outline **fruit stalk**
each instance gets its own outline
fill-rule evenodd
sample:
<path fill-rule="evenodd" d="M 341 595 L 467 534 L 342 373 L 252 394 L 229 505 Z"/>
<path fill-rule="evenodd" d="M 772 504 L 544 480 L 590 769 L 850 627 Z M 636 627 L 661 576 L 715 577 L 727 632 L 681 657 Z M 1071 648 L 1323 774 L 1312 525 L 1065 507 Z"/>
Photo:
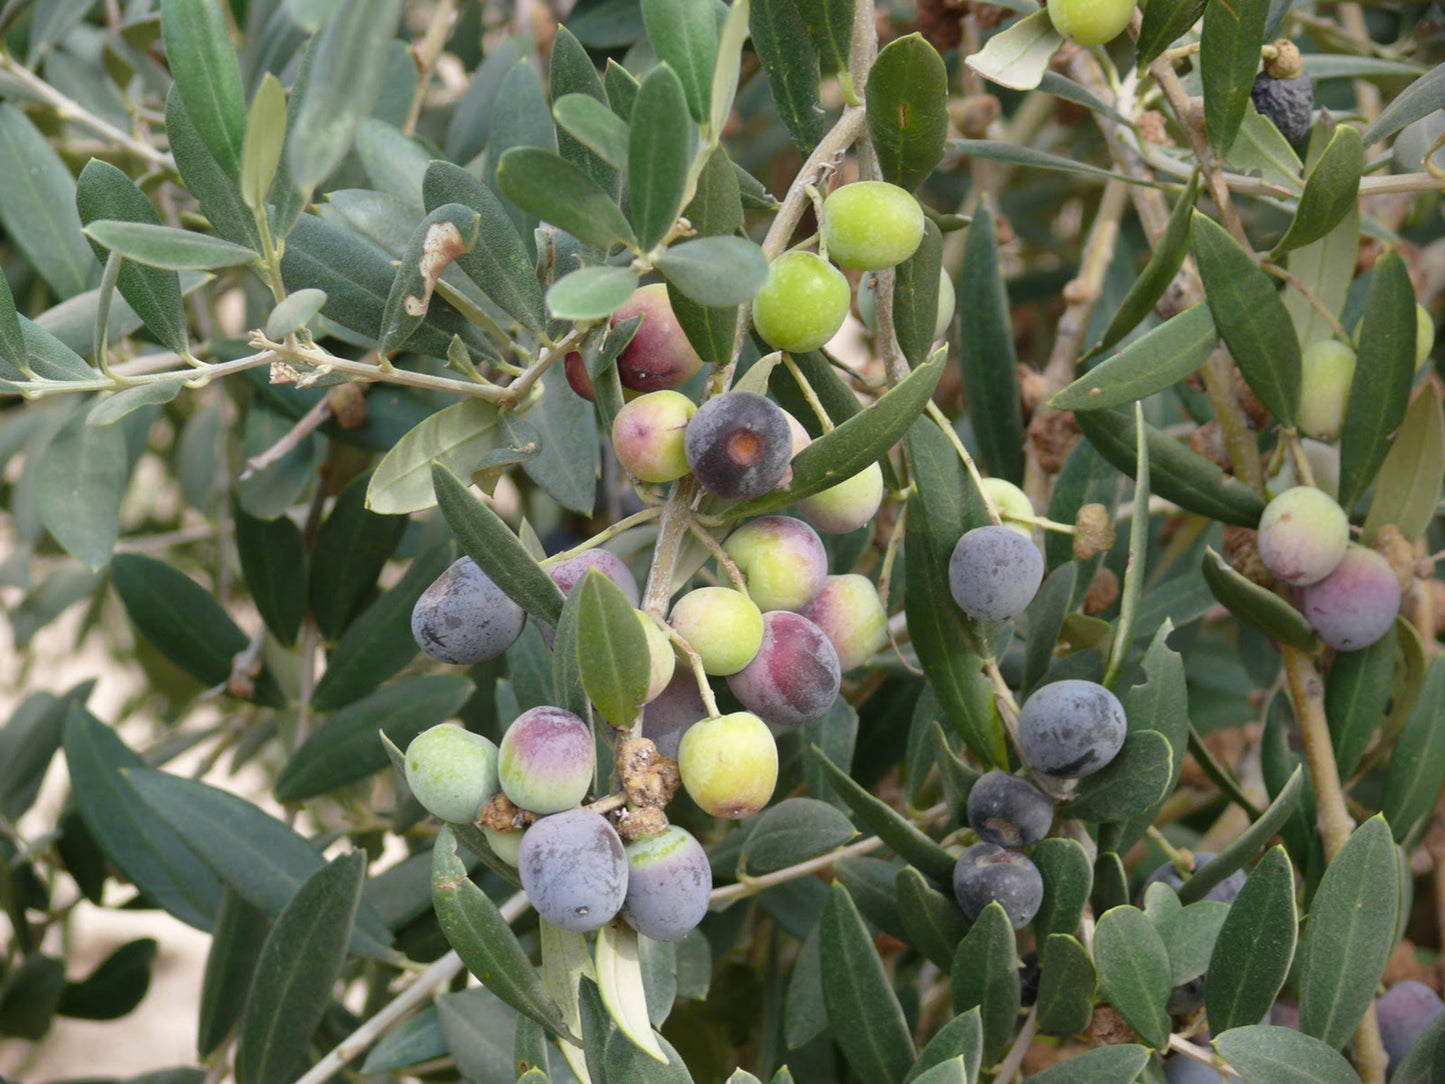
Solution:
<path fill-rule="evenodd" d="M 783 252 L 809 200 L 806 190 L 866 129 L 866 112 L 862 106 L 849 106 L 819 142 L 800 169 L 776 213 L 761 247 L 770 262 Z M 666 613 L 674 571 L 691 518 L 690 509 L 698 488 L 689 475 L 675 484 L 664 508 L 652 564 L 644 593 L 642 610 L 660 616 Z M 728 363 L 712 376 L 708 389 L 708 397 L 727 392 L 751 324 L 751 305 L 740 306 L 732 353 Z M 872 0 L 864 0 L 858 6 L 852 55 L 856 67 L 861 54 L 864 73 L 871 62 L 868 41 L 876 48 L 871 19 Z M 859 32 L 865 11 L 869 17 L 867 34 Z"/>
<path fill-rule="evenodd" d="M 415 980 L 382 1009 L 367 1020 L 297 1080 L 296 1084 L 323 1084 L 343 1069 L 346 1064 L 358 1057 L 378 1038 L 400 1022 L 435 993 L 438 987 L 448 983 L 464 969 L 461 959 L 454 950 L 450 950 L 418 975 Z M 517 892 L 500 905 L 499 912 L 506 922 L 514 921 L 527 910 L 529 904 L 525 893 Z"/>
<path fill-rule="evenodd" d="M 1192 109 L 1190 100 L 1167 55 L 1158 57 L 1147 69 L 1168 100 L 1178 122 L 1185 133 L 1201 169 L 1210 192 L 1219 210 L 1222 223 L 1229 231 L 1248 251 L 1252 250 L 1222 173 L 1217 165 L 1202 124 L 1202 114 Z M 1130 33 L 1136 37 L 1142 21 L 1142 13 L 1136 13 L 1130 24 Z"/>
<path fill-rule="evenodd" d="M 1063 290 L 1066 307 L 1058 322 L 1055 341 L 1043 373 L 1045 384 L 1044 401 L 1035 409 L 1034 420 L 1054 412 L 1046 400 L 1073 379 L 1092 315 L 1101 295 L 1103 282 L 1113 258 L 1129 186 L 1119 181 L 1110 181 L 1106 185 L 1082 253 L 1079 273 Z M 1052 478 L 1041 469 L 1037 445 L 1030 438 L 1025 445 L 1026 460 L 1023 489 L 1036 507 L 1047 507 L 1052 487 Z"/>
<path fill-rule="evenodd" d="M 1324 710 L 1322 684 L 1311 657 L 1298 649 L 1282 644 L 1281 649 L 1285 666 L 1288 694 L 1301 730 L 1305 753 L 1316 795 L 1319 823 L 1326 859 L 1331 862 L 1349 838 L 1354 825 L 1347 811 Z M 1354 1039 L 1354 1059 L 1364 1084 L 1384 1084 L 1387 1061 L 1373 1006 L 1361 1022 Z"/>
<path fill-rule="evenodd" d="M 1202 368 L 1201 373 L 1221 427 L 1221 434 L 1236 475 L 1257 491 L 1262 492 L 1263 476 L 1256 442 L 1233 392 L 1226 352 L 1218 348 Z M 1112 159 L 1121 171 L 1136 180 L 1153 182 L 1154 175 L 1134 146 L 1138 138 L 1131 132 L 1127 138 L 1121 126 L 1104 114 L 1096 113 L 1095 118 L 1103 134 Z M 1132 185 L 1129 193 L 1151 244 L 1156 245 L 1167 228 L 1169 209 L 1159 189 L 1144 185 Z M 1087 50 L 1080 50 L 1071 64 L 1071 74 L 1095 94 L 1119 105 L 1097 62 Z M 1191 257 L 1186 256 L 1179 278 L 1181 308 L 1203 302 L 1203 290 Z M 1179 87 L 1178 80 L 1169 69 L 1175 88 Z M 1131 33 L 1137 35 L 1137 20 L 1131 26 Z M 1164 56 L 1155 65 L 1168 63 Z"/>
<path fill-rule="evenodd" d="M 1031 1007 L 1014 1043 L 1003 1060 L 991 1071 L 994 1079 L 1002 1084 L 1011 1084 L 1019 1071 L 1037 1033 L 1037 1005 Z"/>

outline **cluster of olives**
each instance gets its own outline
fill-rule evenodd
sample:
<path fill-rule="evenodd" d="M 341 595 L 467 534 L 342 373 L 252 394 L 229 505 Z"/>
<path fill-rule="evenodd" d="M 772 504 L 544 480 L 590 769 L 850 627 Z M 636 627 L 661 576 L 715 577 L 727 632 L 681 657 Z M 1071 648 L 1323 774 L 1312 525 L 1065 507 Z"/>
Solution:
<path fill-rule="evenodd" d="M 799 249 L 782 254 L 770 264 L 768 279 L 752 303 L 754 326 L 764 340 L 777 349 L 797 353 L 819 349 L 841 329 L 850 307 L 851 287 L 839 267 L 868 272 L 883 271 L 897 266 L 913 255 L 924 237 L 925 219 L 919 203 L 907 190 L 884 181 L 860 181 L 835 189 L 821 205 L 821 254 Z M 952 282 L 941 272 L 936 337 L 943 334 L 952 315 L 955 299 Z M 876 330 L 872 275 L 864 275 L 858 294 L 859 311 L 870 328 Z"/>
<path fill-rule="evenodd" d="M 1398 577 L 1386 558 L 1371 548 L 1350 541 L 1349 519 L 1337 503 L 1321 489 L 1297 485 L 1278 495 L 1267 505 L 1259 523 L 1257 542 L 1261 562 L 1273 576 L 1298 590 L 1297 600 L 1303 614 L 1324 643 L 1339 650 L 1358 650 L 1374 644 L 1389 631 L 1400 608 L 1402 593 Z"/>
<path fill-rule="evenodd" d="M 428 811 L 448 822 L 474 824 L 490 806 L 513 810 L 514 825 L 510 830 L 484 825 L 486 837 L 499 857 L 517 866 L 523 887 L 539 914 L 558 927 L 579 932 L 600 928 L 619 915 L 638 932 L 658 940 L 676 940 L 686 935 L 704 916 L 713 882 L 704 849 L 690 833 L 672 824 L 625 844 L 606 817 L 580 805 L 591 786 L 595 770 L 595 746 L 589 725 L 576 715 L 555 706 L 538 706 L 519 715 L 506 730 L 499 748 L 483 736 L 443 723 L 413 738 L 405 753 L 405 773 L 412 792 Z"/>
<path fill-rule="evenodd" d="M 869 659 L 887 640 L 887 616 L 871 581 L 859 574 L 829 575 L 825 547 L 815 530 L 801 519 L 777 515 L 758 518 L 735 530 L 722 547 L 743 580 L 742 587 L 704 586 L 685 593 L 674 603 L 668 623 L 696 654 L 706 674 L 725 678 L 729 689 L 746 710 L 717 718 L 703 718 L 701 698 L 677 683 L 644 709 L 643 732 L 665 753 L 675 744 L 682 784 L 694 801 L 712 815 L 737 818 L 755 812 L 768 802 L 776 776 L 776 747 L 769 726 L 800 725 L 824 716 L 838 695 L 843 673 Z"/>
<path fill-rule="evenodd" d="M 761 496 L 791 482 L 791 458 L 811 441 L 801 424 L 765 396 L 750 391 L 730 391 L 707 400 L 700 408 L 681 392 L 668 389 L 645 393 L 625 404 L 613 420 L 612 437 L 614 451 L 621 466 L 634 477 L 645 483 L 669 483 L 690 474 L 705 492 L 729 501 Z M 882 472 L 875 463 L 854 476 L 798 502 L 798 510 L 819 529 L 843 534 L 863 526 L 873 517 L 883 498 Z"/>
<path fill-rule="evenodd" d="M 832 488 L 796 502 L 801 518 L 779 515 L 759 517 L 735 529 L 718 551 L 735 584 L 699 587 L 678 597 L 668 617 L 678 651 L 659 622 L 638 609 L 652 663 L 641 732 L 699 808 L 715 817 L 748 817 L 769 803 L 778 777 L 778 749 L 771 727 L 801 724 L 823 716 L 837 698 L 843 673 L 872 657 L 887 640 L 887 616 L 873 583 L 860 574 L 829 575 L 827 552 L 817 531 L 850 532 L 872 520 L 883 498 L 882 470 L 874 464 Z M 543 706 L 524 712 L 507 728 L 500 747 L 455 726 L 441 726 L 416 738 L 406 753 L 407 777 L 422 805 L 444 820 L 480 825 L 498 856 L 517 865 L 523 887 L 540 914 L 564 929 L 594 930 L 619 914 L 640 932 L 660 940 L 681 937 L 702 918 L 711 884 L 704 851 L 690 835 L 658 816 L 642 828 L 628 815 L 616 821 L 582 805 L 597 773 L 596 746 L 589 723 L 559 707 Z M 750 498 L 787 483 L 792 456 L 810 441 L 803 427 L 766 397 L 748 392 L 721 393 L 698 407 L 667 383 L 696 371 L 689 361 L 670 365 L 625 355 L 619 361 L 630 388 L 651 387 L 620 410 L 612 433 L 619 463 L 644 482 L 667 481 L 690 472 L 704 491 L 726 499 Z M 469 557 L 460 559 L 423 593 L 413 609 L 412 626 L 417 645 L 441 662 L 469 665 L 499 656 L 517 640 L 527 616 Z M 543 565 L 564 595 L 593 570 L 612 580 L 635 609 L 640 603 L 639 584 L 620 557 L 595 547 Z M 640 329 L 664 327 L 666 335 L 645 339 L 654 357 L 685 341 L 663 293 L 644 298 Z M 723 715 L 710 710 L 691 665 L 678 666 L 679 652 L 709 675 L 723 678 L 744 709 Z M 541 629 L 550 645 L 555 630 Z"/>
<path fill-rule="evenodd" d="M 1043 899 L 1043 883 L 1039 871 L 1023 852 L 1047 836 L 1054 816 L 1051 797 L 1028 779 L 995 769 L 981 777 L 970 792 L 967 808 L 970 828 L 981 840 L 963 851 L 954 867 L 953 886 L 960 908 L 972 921 L 992 902 L 999 902 L 1016 930 L 1031 922 Z M 1019 710 L 1017 737 L 1021 758 L 1036 778 L 1074 781 L 1100 771 L 1120 753 L 1127 731 L 1126 715 L 1118 699 L 1103 685 L 1080 679 L 1065 679 L 1043 685 L 1031 694 Z M 1015 522 L 974 528 L 962 535 L 951 556 L 948 571 L 951 594 L 962 610 L 977 621 L 995 623 L 1014 619 L 1028 607 L 1043 580 L 1044 564 L 1027 523 Z M 1033 514 L 1026 495 L 1005 481 L 985 479 L 988 500 L 1015 515 Z"/>
<path fill-rule="evenodd" d="M 953 888 L 958 904 L 970 921 L 975 921 L 991 901 L 1000 903 L 1015 930 L 1031 922 L 1043 900 L 1043 882 L 1039 870 L 1022 852 L 1047 836 L 1053 820 L 1053 801 L 1030 781 L 998 769 L 984 774 L 971 789 L 966 810 L 970 826 L 981 841 L 963 850 L 954 867 Z"/>
<path fill-rule="evenodd" d="M 1043 878 L 1024 852 L 1047 836 L 1053 820 L 1052 799 L 1030 780 L 996 769 L 980 777 L 970 792 L 967 809 L 970 828 L 982 840 L 963 851 L 954 867 L 953 888 L 960 907 L 972 922 L 990 902 L 999 902 L 1016 930 L 1031 922 L 1043 900 Z M 1037 777 L 1074 781 L 1099 771 L 1118 755 L 1128 730 L 1122 705 L 1108 689 L 1089 680 L 1065 679 L 1041 686 L 1025 702 L 1019 714 L 1018 743 L 1024 762 Z"/>

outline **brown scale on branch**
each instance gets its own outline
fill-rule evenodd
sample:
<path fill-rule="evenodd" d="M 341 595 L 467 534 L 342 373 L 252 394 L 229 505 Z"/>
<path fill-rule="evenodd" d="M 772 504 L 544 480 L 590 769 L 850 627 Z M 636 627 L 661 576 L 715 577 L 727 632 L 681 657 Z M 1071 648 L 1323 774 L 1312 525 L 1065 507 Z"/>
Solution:
<path fill-rule="evenodd" d="M 536 821 L 537 815 L 515 805 L 502 791 L 498 791 L 483 807 L 476 819 L 476 825 L 481 828 L 490 828 L 497 831 L 505 832 L 523 829 Z"/>
<path fill-rule="evenodd" d="M 658 834 L 668 827 L 668 819 L 662 808 L 651 806 L 625 810 L 619 814 L 615 827 L 624 843 L 630 843 L 638 839 Z"/>
<path fill-rule="evenodd" d="M 1036 414 L 1030 421 L 1027 431 L 1027 439 L 1034 446 L 1040 467 L 1046 474 L 1056 475 L 1062 470 L 1065 460 L 1081 438 L 1081 432 L 1073 412 L 1052 410 Z"/>
<path fill-rule="evenodd" d="M 976 139 L 985 138 L 990 124 L 1000 116 L 1001 104 L 998 98 L 991 94 L 976 94 L 949 101 L 949 115 L 954 124 L 965 138 Z"/>
<path fill-rule="evenodd" d="M 1088 1027 L 1083 1034 L 1094 1046 L 1116 1045 L 1137 1042 L 1138 1036 L 1119 1013 L 1108 1005 L 1100 1005 L 1096 1009 Z"/>
<path fill-rule="evenodd" d="M 341 428 L 349 430 L 357 428 L 365 423 L 367 416 L 366 393 L 360 384 L 353 382 L 333 386 L 326 395 L 326 403 L 337 423 Z"/>
<path fill-rule="evenodd" d="M 1095 616 L 1106 611 L 1117 600 L 1120 590 L 1120 585 L 1117 575 L 1108 567 L 1100 567 L 1082 603 L 1083 613 L 1088 616 Z"/>
<path fill-rule="evenodd" d="M 965 0 L 918 0 L 917 28 L 926 40 L 941 52 L 956 47 L 962 39 L 962 21 L 973 5 Z"/>
<path fill-rule="evenodd" d="M 1402 592 L 1407 592 L 1412 588 L 1416 573 L 1416 561 L 1414 547 L 1395 524 L 1385 524 L 1377 530 L 1371 546 L 1387 559 L 1399 582 Z"/>
<path fill-rule="evenodd" d="M 1189 444 L 1191 450 L 1214 463 L 1222 469 L 1228 471 L 1231 467 L 1218 422 L 1213 419 L 1196 428 L 1190 435 Z"/>
<path fill-rule="evenodd" d="M 663 809 L 670 801 L 681 781 L 676 761 L 660 754 L 650 739 L 635 737 L 625 737 L 619 743 L 616 756 L 616 765 L 620 784 L 630 804 L 637 807 Z"/>
<path fill-rule="evenodd" d="M 1149 143 L 1160 146 L 1176 146 L 1175 141 L 1168 134 L 1166 121 L 1164 115 L 1159 110 L 1148 110 L 1140 115 L 1138 125 L 1140 135 L 1143 140 Z"/>
<path fill-rule="evenodd" d="M 1020 392 L 1021 404 L 1025 415 L 1032 416 L 1039 406 L 1048 398 L 1050 391 L 1048 380 L 1030 365 L 1021 362 L 1016 364 L 1016 371 Z"/>
<path fill-rule="evenodd" d="M 1116 541 L 1116 534 L 1110 514 L 1104 504 L 1090 503 L 1080 507 L 1076 515 L 1073 543 L 1073 554 L 1076 560 L 1085 561 L 1109 551 Z"/>
<path fill-rule="evenodd" d="M 1262 432 L 1270 423 L 1270 413 L 1245 380 L 1237 366 L 1233 371 L 1233 383 L 1235 395 L 1244 411 L 1252 429 L 1256 432 Z"/>
<path fill-rule="evenodd" d="M 1257 540 L 1257 531 L 1234 525 L 1225 525 L 1223 535 L 1223 540 L 1227 558 L 1234 569 L 1256 584 L 1267 587 L 1273 587 L 1274 579 L 1265 567 L 1259 554 Z"/>

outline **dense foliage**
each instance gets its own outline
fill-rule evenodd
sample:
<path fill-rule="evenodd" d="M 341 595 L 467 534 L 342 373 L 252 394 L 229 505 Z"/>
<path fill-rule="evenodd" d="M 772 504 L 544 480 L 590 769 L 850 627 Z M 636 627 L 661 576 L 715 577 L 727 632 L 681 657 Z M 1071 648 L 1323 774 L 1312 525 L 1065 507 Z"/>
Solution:
<path fill-rule="evenodd" d="M 1195 0 L 917 0 L 11 0 L 0 9 L 0 439 L 14 707 L 0 731 L 0 1070 L 21 1081 L 57 1017 L 119 1021 L 144 1008 L 158 941 L 131 941 L 84 975 L 69 960 L 92 908 L 160 910 L 212 937 L 194 1027 L 197 1060 L 133 1082 L 396 1080 L 650 1084 L 676 1081 L 1439 1084 L 1444 1063 L 1445 665 L 1441 658 L 1445 419 L 1433 329 L 1445 299 L 1445 24 L 1438 4 Z M 52 660 L 69 653 L 132 676 L 140 694 L 114 706 L 53 680 Z"/>

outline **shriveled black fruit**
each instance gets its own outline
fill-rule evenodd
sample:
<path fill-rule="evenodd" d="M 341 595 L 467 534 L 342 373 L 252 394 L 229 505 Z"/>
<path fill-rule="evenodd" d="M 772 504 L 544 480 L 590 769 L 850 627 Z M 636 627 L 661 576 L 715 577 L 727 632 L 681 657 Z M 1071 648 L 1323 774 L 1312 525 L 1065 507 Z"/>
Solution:
<path fill-rule="evenodd" d="M 687 425 L 685 444 L 686 457 L 695 478 L 706 491 L 727 499 L 741 499 L 762 495 L 779 485 L 792 457 L 792 434 L 783 410 L 764 396 L 744 391 L 732 391 L 706 401 Z"/>
<path fill-rule="evenodd" d="M 1286 140 L 1293 144 L 1301 142 L 1309 132 L 1314 101 L 1312 79 L 1304 73 L 1293 79 L 1278 79 L 1262 71 L 1257 76 L 1252 87 L 1251 96 L 1256 109 L 1264 116 L 1271 120 Z"/>

